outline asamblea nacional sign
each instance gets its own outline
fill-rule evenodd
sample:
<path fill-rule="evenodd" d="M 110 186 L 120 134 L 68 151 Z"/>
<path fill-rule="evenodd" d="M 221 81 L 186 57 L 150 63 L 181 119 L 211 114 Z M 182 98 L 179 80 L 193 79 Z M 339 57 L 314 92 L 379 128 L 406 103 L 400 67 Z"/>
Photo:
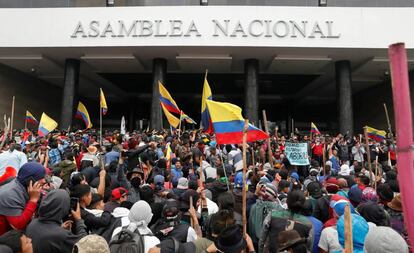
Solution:
<path fill-rule="evenodd" d="M 106 21 L 92 20 L 88 22 L 79 21 L 71 34 L 71 38 L 95 38 L 118 37 L 198 37 L 206 36 L 219 37 L 236 37 L 240 38 L 247 37 L 265 37 L 282 38 L 286 37 L 297 38 L 309 38 L 332 39 L 340 38 L 341 34 L 334 30 L 334 21 L 328 20 L 317 21 L 299 20 L 276 20 L 258 19 L 247 21 L 225 19 L 221 20 L 215 19 L 202 21 L 211 23 L 211 29 L 208 34 L 203 34 L 198 28 L 197 23 L 193 20 L 187 20 L 177 19 L 164 21 L 159 19 L 153 20 L 144 19 L 142 20 L 137 19 L 128 22 L 123 20 Z"/>

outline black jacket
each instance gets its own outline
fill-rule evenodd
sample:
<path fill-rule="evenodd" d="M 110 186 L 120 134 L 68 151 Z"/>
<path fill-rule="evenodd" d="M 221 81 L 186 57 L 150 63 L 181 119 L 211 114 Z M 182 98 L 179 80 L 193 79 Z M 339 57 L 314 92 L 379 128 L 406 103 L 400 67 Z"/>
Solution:
<path fill-rule="evenodd" d="M 71 253 L 75 243 L 83 237 L 87 235 L 86 227 L 83 220 L 76 221 L 75 226 L 75 234 L 61 227 L 62 219 L 69 214 L 70 206 L 70 201 L 69 194 L 63 190 L 54 190 L 49 192 L 39 207 L 39 217 L 33 220 L 28 226 L 26 232 L 28 237 L 32 238 L 33 252 L 50 253 L 60 252 L 63 253 Z"/>

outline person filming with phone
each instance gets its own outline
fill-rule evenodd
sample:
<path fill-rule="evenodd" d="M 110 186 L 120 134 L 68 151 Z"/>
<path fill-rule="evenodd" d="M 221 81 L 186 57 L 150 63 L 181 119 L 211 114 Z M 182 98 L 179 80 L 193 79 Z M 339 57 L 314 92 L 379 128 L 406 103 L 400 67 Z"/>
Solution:
<path fill-rule="evenodd" d="M 20 169 L 15 179 L 9 183 L 0 187 L 0 235 L 1 235 L 12 229 L 23 231 L 31 220 L 38 206 L 39 199 L 41 198 L 41 188 L 46 183 L 45 176 L 46 172 L 44 167 L 40 163 L 34 162 L 30 162 L 23 165 Z"/>

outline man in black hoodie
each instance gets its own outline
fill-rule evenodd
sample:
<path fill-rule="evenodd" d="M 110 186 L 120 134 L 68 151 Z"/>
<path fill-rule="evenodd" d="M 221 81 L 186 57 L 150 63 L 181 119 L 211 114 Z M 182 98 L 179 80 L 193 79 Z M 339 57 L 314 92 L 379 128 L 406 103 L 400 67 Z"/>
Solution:
<path fill-rule="evenodd" d="M 39 208 L 39 217 L 32 221 L 27 228 L 27 234 L 32 240 L 33 248 L 34 252 L 51 253 L 59 252 L 64 253 L 70 253 L 75 243 L 83 237 L 87 235 L 86 227 L 83 220 L 81 218 L 79 204 L 76 211 L 70 210 L 70 199 L 68 193 L 64 190 L 59 189 L 50 191 L 42 202 Z M 62 225 L 62 219 L 69 214 L 70 211 L 74 220 L 75 233 L 71 233 L 71 221 L 67 221 Z"/>

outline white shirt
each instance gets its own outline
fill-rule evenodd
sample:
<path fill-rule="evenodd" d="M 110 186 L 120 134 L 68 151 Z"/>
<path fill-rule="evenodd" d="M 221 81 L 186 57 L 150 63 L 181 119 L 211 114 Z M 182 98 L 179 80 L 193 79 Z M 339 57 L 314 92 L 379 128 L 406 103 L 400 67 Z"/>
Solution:
<path fill-rule="evenodd" d="M 22 165 L 23 166 L 26 162 L 27 164 L 27 156 L 22 152 L 17 150 L 13 150 L 13 152 L 6 151 L 0 154 L 0 175 L 3 175 L 5 171 L 6 167 L 12 167 L 18 172 Z"/>
<path fill-rule="evenodd" d="M 329 253 L 330 252 L 335 252 L 337 251 L 342 252 L 342 248 L 339 242 L 338 235 L 338 231 L 337 233 L 336 227 L 328 227 L 324 229 L 323 229 L 321 233 L 320 239 L 318 245 L 318 247 Z"/>

